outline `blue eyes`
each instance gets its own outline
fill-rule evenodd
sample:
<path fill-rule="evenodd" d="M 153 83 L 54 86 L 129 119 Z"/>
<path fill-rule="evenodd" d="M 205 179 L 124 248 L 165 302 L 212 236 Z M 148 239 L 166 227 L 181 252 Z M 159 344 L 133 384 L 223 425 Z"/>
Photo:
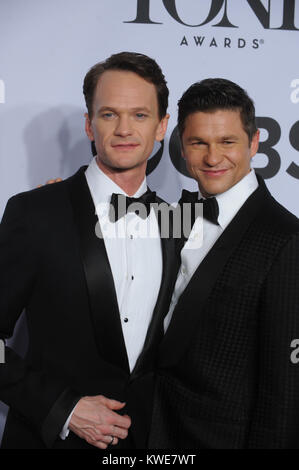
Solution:
<path fill-rule="evenodd" d="M 105 119 L 110 120 L 116 117 L 118 117 L 117 114 L 116 114 L 112 112 L 106 112 L 102 114 L 101 113 L 101 117 Z M 142 120 L 146 118 L 147 116 L 147 114 L 143 113 L 137 113 L 133 116 L 139 120 Z"/>
<path fill-rule="evenodd" d="M 113 117 L 115 115 L 112 113 L 104 113 L 101 115 L 103 118 L 107 118 L 108 119 Z"/>

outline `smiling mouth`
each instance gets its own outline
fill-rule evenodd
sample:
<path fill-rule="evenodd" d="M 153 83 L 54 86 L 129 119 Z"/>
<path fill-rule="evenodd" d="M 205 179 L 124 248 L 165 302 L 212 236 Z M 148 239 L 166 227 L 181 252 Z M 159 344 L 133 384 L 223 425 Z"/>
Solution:
<path fill-rule="evenodd" d="M 222 169 L 218 170 L 202 170 L 205 175 L 213 177 L 221 176 L 222 175 L 228 171 L 228 169 Z"/>

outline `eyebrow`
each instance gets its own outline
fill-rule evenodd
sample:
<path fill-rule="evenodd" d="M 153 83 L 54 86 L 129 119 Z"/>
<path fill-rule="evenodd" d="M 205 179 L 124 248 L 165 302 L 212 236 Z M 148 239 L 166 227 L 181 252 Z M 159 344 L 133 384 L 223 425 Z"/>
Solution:
<path fill-rule="evenodd" d="M 221 137 L 221 140 L 238 140 L 239 137 L 235 135 L 231 134 L 233 135 L 229 135 Z"/>
<path fill-rule="evenodd" d="M 186 142 L 189 143 L 193 141 L 200 141 L 204 142 L 204 139 L 198 136 L 191 136 L 187 138 Z"/>
<path fill-rule="evenodd" d="M 104 106 L 99 108 L 96 114 L 98 115 L 106 111 L 111 111 L 116 113 L 116 115 L 119 111 L 120 110 L 112 106 Z M 130 111 L 133 112 L 145 112 L 149 114 L 153 113 L 152 112 L 150 109 L 145 106 L 146 107 L 139 107 L 131 108 Z"/>
<path fill-rule="evenodd" d="M 221 141 L 230 140 L 238 140 L 238 136 L 231 134 L 233 135 L 227 135 L 219 137 L 220 142 Z M 189 143 L 193 141 L 198 141 L 205 142 L 205 139 L 199 136 L 194 135 L 187 138 L 187 143 Z"/>

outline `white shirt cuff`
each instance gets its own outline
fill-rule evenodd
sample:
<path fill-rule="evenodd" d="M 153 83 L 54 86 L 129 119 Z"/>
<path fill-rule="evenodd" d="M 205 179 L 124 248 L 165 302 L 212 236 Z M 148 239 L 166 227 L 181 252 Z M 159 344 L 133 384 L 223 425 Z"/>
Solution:
<path fill-rule="evenodd" d="M 62 430 L 59 435 L 62 440 L 64 440 L 68 437 L 69 433 L 69 431 L 68 426 L 71 419 L 73 413 L 76 406 L 75 406 L 72 411 L 65 423 L 62 429 Z"/>

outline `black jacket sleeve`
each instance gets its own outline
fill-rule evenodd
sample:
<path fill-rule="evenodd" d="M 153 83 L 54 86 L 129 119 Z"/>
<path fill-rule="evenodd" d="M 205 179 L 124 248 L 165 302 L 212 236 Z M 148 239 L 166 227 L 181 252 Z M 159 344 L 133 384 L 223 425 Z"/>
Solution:
<path fill-rule="evenodd" d="M 5 351 L 5 363 L 0 365 L 0 399 L 9 406 L 37 432 L 47 447 L 51 447 L 59 434 L 70 412 L 80 397 L 69 389 L 67 385 L 55 377 L 50 377 L 40 369 L 34 368 L 28 359 L 21 357 L 7 345 Z M 0 227 L 0 339 L 5 341 L 13 335 L 15 325 L 22 312 L 29 304 L 38 279 L 38 258 L 35 252 L 35 227 L 33 222 L 29 220 L 25 198 L 19 195 L 9 199 Z M 33 332 L 29 330 L 29 351 L 30 349 L 30 334 Z M 34 331 L 34 335 L 38 335 L 38 331 Z"/>

